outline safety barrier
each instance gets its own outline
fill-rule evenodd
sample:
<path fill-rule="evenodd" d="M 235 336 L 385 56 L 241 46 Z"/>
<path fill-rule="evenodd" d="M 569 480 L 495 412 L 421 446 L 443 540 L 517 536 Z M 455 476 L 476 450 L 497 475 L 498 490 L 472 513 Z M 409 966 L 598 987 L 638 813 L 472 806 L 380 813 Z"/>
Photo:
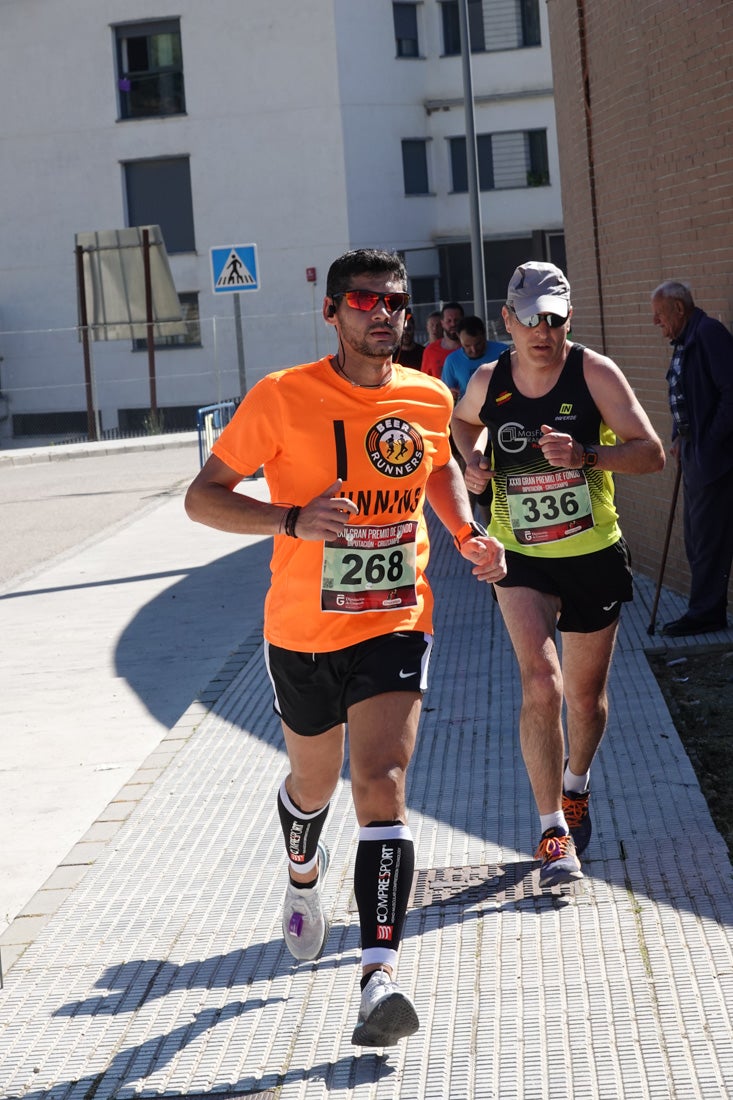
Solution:
<path fill-rule="evenodd" d="M 202 468 L 210 455 L 213 444 L 232 417 L 236 408 L 236 403 L 232 399 L 207 406 L 202 407 L 197 410 L 197 426 L 200 465 Z"/>

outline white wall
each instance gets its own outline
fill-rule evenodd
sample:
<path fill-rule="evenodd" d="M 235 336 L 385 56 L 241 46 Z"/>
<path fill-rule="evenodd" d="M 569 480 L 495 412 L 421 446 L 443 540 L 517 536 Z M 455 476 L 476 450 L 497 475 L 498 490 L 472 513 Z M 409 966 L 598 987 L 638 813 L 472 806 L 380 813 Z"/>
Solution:
<path fill-rule="evenodd" d="M 122 161 L 153 156 L 190 155 L 196 253 L 169 257 L 178 291 L 199 290 L 204 349 L 167 350 L 156 354 L 159 404 L 201 404 L 238 391 L 232 299 L 211 293 L 210 247 L 257 242 L 262 290 L 241 296 L 247 372 L 251 380 L 270 369 L 329 350 L 328 332 L 319 321 L 317 349 L 311 310 L 320 307 L 327 264 L 349 244 L 331 0 L 279 0 L 277 6 L 263 0 L 217 0 L 211 5 L 179 0 L 187 116 L 163 119 L 117 121 L 113 23 L 167 15 L 169 9 L 139 0 L 8 0 L 0 6 L 0 66 L 11 93 L 0 116 L 0 194 L 0 350 L 3 389 L 11 393 L 12 411 L 84 408 L 82 355 L 73 330 L 77 320 L 74 233 L 126 225 Z M 109 421 L 118 406 L 146 404 L 147 357 L 123 341 L 93 345 L 94 366 Z M 306 282 L 305 267 L 318 268 L 317 292 Z M 24 330 L 43 330 L 34 336 L 4 335 Z"/>
<path fill-rule="evenodd" d="M 375 0 L 369 5 L 338 4 L 339 66 L 348 179 L 349 224 L 352 240 L 360 244 L 374 243 L 375 233 L 383 244 L 403 249 L 419 248 L 440 240 L 468 239 L 470 230 L 467 196 L 451 193 L 448 138 L 465 134 L 462 59 L 442 56 L 442 29 L 440 3 L 427 1 L 417 5 L 421 58 L 396 58 L 390 1 Z M 481 193 L 481 211 L 485 238 L 521 235 L 536 228 L 561 229 L 562 223 L 561 200 L 549 41 L 545 4 L 539 3 L 543 46 L 524 50 L 506 50 L 472 55 L 476 133 L 547 128 L 551 186 Z M 431 196 L 404 196 L 401 144 L 403 138 L 427 139 Z M 493 102 L 483 103 L 483 97 L 496 97 Z"/>
<path fill-rule="evenodd" d="M 256 242 L 262 290 L 240 295 L 248 383 L 269 370 L 332 351 L 331 333 L 319 318 L 327 267 L 347 247 L 427 248 L 439 240 L 469 238 L 467 197 L 450 194 L 446 138 L 465 131 L 462 105 L 427 113 L 425 103 L 439 98 L 461 99 L 461 59 L 440 57 L 440 5 L 434 0 L 418 4 L 423 60 L 395 59 L 391 0 L 347 0 L 178 0 L 175 10 L 143 0 L 5 0 L 0 6 L 0 71 L 3 75 L 3 108 L 0 119 L 0 378 L 12 412 L 84 409 L 83 362 L 75 328 L 77 320 L 74 234 L 126 225 L 123 161 L 176 154 L 190 156 L 196 252 L 169 258 L 178 291 L 199 291 L 203 348 L 162 350 L 155 355 L 159 405 L 202 405 L 239 392 L 232 297 L 211 293 L 210 247 Z M 169 15 L 180 16 L 187 115 L 178 118 L 118 121 L 113 25 Z M 147 405 L 147 357 L 121 341 L 93 345 L 94 372 L 106 427 L 115 424 L 117 407 Z M 561 226 L 559 186 L 483 194 L 481 203 L 487 237 Z M 540 50 L 508 51 L 473 58 L 475 95 L 550 87 L 549 45 L 542 2 L 544 45 Z M 553 182 L 557 180 L 553 100 L 546 96 L 502 100 L 477 109 L 477 131 L 547 126 Z M 405 137 L 431 138 L 432 196 L 404 196 L 400 140 Z M 306 282 L 305 268 L 317 268 L 317 284 Z M 9 421 L 0 421 L 0 441 L 8 439 Z"/>

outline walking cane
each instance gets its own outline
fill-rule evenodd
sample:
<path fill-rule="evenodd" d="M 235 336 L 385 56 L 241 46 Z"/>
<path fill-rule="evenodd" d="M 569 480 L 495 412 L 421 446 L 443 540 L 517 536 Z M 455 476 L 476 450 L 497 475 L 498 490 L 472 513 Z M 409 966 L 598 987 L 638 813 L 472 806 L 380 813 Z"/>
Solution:
<path fill-rule="evenodd" d="M 681 480 L 681 463 L 678 459 L 668 521 L 660 565 L 656 591 L 647 633 L 652 636 L 655 632 L 655 624 L 670 540 Z"/>

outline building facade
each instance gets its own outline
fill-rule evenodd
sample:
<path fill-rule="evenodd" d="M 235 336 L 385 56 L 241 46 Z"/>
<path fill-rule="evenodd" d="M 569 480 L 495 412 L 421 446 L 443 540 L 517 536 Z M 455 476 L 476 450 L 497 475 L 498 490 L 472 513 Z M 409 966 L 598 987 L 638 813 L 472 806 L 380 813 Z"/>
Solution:
<path fill-rule="evenodd" d="M 692 5 L 679 0 L 622 0 L 610 5 L 599 0 L 548 0 L 569 277 L 572 284 L 575 338 L 609 354 L 625 372 L 664 441 L 670 440 L 671 425 L 665 377 L 671 350 L 651 321 L 650 294 L 664 279 L 678 279 L 690 285 L 697 304 L 730 327 L 733 320 L 733 98 L 733 6 L 726 0 L 702 0 Z M 633 550 L 636 568 L 658 577 L 672 495 L 674 461 L 661 476 L 616 479 L 623 526 Z M 664 580 L 680 592 L 687 592 L 689 577 L 678 507 Z"/>
<path fill-rule="evenodd" d="M 468 185 L 458 3 L 454 0 L 356 4 L 349 0 L 217 0 L 213 5 L 181 0 L 172 8 L 146 0 L 5 0 L 0 6 L 0 56 L 5 108 L 0 117 L 0 357 L 0 446 L 85 432 L 87 425 L 75 262 L 75 234 L 160 224 L 187 331 L 156 340 L 157 400 L 166 429 L 193 427 L 197 407 L 235 396 L 268 371 L 332 351 L 320 313 L 328 264 L 348 247 L 373 246 L 400 250 L 406 257 L 418 320 L 443 299 L 472 302 Z M 514 265 L 529 257 L 563 259 L 562 214 L 546 8 L 542 0 L 471 0 L 469 7 L 478 158 L 489 315 L 495 314 Z M 149 366 L 144 339 L 92 343 L 93 398 L 100 434 L 140 430 L 149 409 Z M 215 289 L 213 249 L 255 244 L 257 288 L 234 296 Z"/>

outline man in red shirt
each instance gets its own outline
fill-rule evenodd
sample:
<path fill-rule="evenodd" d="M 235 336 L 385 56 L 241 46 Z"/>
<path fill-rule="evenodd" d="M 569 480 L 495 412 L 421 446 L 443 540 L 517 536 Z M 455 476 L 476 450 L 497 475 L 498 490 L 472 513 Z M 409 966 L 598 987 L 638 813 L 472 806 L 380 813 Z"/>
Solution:
<path fill-rule="evenodd" d="M 449 302 L 444 305 L 441 311 L 441 320 L 443 331 L 443 336 L 441 340 L 430 343 L 424 350 L 421 371 L 436 378 L 441 378 L 443 365 L 447 355 L 461 347 L 456 325 L 464 318 L 464 310 L 458 302 Z"/>

